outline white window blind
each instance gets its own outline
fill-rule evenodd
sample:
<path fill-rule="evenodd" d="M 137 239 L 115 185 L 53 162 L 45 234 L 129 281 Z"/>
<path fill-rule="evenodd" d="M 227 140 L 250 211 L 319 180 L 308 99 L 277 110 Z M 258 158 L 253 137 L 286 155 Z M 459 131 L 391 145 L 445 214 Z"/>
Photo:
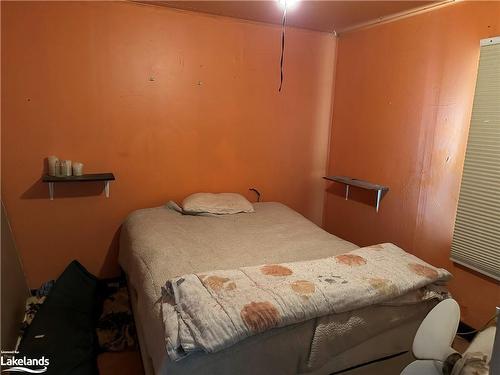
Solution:
<path fill-rule="evenodd" d="M 451 260 L 487 275 L 500 281 L 500 37 L 482 40 L 478 74 L 466 154 L 451 252 Z"/>

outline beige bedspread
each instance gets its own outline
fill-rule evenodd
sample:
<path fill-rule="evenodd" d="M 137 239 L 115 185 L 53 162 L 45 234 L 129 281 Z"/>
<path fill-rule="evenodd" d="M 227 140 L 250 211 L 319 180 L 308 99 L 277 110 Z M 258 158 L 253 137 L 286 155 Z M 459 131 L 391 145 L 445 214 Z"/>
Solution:
<path fill-rule="evenodd" d="M 119 260 L 133 288 L 137 291 L 136 316 L 141 324 L 147 353 L 151 356 L 156 373 L 161 373 L 166 367 L 174 373 L 182 373 L 183 367 L 188 373 L 196 368 L 208 369 L 212 367 L 220 372 L 221 368 L 216 366 L 216 362 L 224 363 L 226 367 L 230 361 L 222 352 L 211 355 L 197 355 L 177 364 L 168 360 L 160 306 L 161 288 L 166 279 L 185 274 L 201 272 L 216 269 L 227 269 L 269 263 L 290 262 L 322 258 L 354 250 L 357 246 L 327 233 L 294 211 L 279 203 L 257 203 L 254 213 L 219 216 L 186 216 L 165 207 L 160 207 L 135 211 L 127 219 L 122 228 Z M 287 368 L 295 368 L 294 372 L 306 371 L 320 367 L 332 354 L 360 344 L 359 335 L 349 335 L 349 330 L 358 328 L 372 336 L 400 325 L 425 313 L 432 305 L 422 304 L 418 306 L 399 308 L 379 307 L 349 314 L 344 326 L 346 330 L 338 347 L 327 339 L 315 340 L 315 345 L 311 347 L 316 330 L 328 329 L 330 323 L 327 318 L 322 326 L 311 320 L 297 326 L 286 327 L 245 340 L 229 349 L 233 358 L 244 357 L 244 351 L 251 346 L 253 351 L 259 348 L 258 342 L 280 342 L 280 352 L 272 360 L 280 356 L 288 359 Z M 387 309 L 391 312 L 391 319 L 385 319 L 378 311 L 387 316 Z M 279 335 L 290 338 L 286 341 L 273 339 Z"/>

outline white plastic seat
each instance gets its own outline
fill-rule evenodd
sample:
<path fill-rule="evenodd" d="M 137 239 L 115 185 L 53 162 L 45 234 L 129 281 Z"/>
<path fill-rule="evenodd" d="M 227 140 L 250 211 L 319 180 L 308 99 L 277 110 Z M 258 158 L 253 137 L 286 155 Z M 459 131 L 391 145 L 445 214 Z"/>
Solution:
<path fill-rule="evenodd" d="M 433 308 L 422 322 L 414 338 L 412 349 L 414 355 L 417 359 L 405 368 L 401 373 L 403 375 L 423 375 L 442 374 L 442 364 L 448 356 L 456 352 L 451 346 L 457 331 L 460 319 L 460 309 L 458 303 L 452 299 L 448 299 L 441 302 Z"/>

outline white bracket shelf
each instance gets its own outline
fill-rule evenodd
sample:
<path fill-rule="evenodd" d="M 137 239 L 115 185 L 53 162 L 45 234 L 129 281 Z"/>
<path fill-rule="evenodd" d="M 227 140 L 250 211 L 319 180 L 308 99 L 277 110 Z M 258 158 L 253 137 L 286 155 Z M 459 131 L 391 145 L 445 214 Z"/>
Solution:
<path fill-rule="evenodd" d="M 390 189 L 386 186 L 376 184 L 366 181 L 348 177 L 342 176 L 327 176 L 322 178 L 327 180 L 332 181 L 339 183 L 344 184 L 346 188 L 345 193 L 345 199 L 348 200 L 349 198 L 350 186 L 353 186 L 367 190 L 376 191 L 376 199 L 375 204 L 376 212 L 379 212 L 380 203 L 382 198 Z"/>

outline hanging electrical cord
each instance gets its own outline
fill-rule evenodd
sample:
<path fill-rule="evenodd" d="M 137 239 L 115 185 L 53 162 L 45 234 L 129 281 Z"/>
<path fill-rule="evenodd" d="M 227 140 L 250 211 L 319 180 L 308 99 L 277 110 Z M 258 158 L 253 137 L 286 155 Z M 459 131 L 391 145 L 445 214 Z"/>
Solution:
<path fill-rule="evenodd" d="M 255 193 L 257 197 L 257 202 L 260 202 L 261 197 L 261 193 L 255 188 L 249 188 L 249 191 L 251 191 Z"/>
<path fill-rule="evenodd" d="M 460 335 L 469 335 L 477 333 L 482 331 L 487 328 L 492 321 L 497 318 L 500 318 L 500 313 L 497 312 L 497 313 L 488 320 L 481 328 L 466 332 L 458 332 L 455 334 Z"/>
<path fill-rule="evenodd" d="M 281 47 L 280 68 L 280 81 L 279 90 L 277 91 L 281 92 L 284 76 L 284 59 L 285 39 L 285 35 L 286 17 L 287 9 L 286 0 L 283 0 L 286 2 L 285 3 L 283 7 L 282 28 L 281 37 Z"/>

